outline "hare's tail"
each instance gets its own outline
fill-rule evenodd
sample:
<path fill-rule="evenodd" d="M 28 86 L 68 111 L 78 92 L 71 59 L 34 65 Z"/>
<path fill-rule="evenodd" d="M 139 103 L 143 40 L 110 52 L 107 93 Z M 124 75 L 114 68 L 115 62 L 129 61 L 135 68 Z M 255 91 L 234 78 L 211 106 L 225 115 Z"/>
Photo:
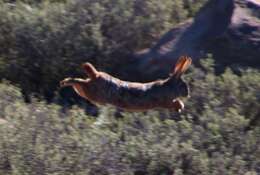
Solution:
<path fill-rule="evenodd" d="M 98 72 L 92 64 L 88 63 L 84 63 L 82 66 L 86 73 L 89 77 L 91 79 L 93 79 L 97 77 L 98 73 Z"/>

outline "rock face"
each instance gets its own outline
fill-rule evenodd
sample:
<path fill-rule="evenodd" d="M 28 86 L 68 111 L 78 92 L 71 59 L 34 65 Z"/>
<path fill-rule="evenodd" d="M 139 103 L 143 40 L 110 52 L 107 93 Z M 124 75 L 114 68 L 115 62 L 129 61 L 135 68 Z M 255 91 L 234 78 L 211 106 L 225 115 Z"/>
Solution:
<path fill-rule="evenodd" d="M 260 9 L 260 5 L 259 1 L 253 0 L 210 0 L 198 13 L 193 20 L 188 21 L 174 28 L 161 37 L 161 39 L 151 48 L 139 53 L 135 53 L 132 60 L 125 69 L 124 72 L 132 75 L 133 79 L 131 80 L 147 81 L 167 76 L 173 66 L 180 55 L 190 55 L 195 63 L 208 53 L 212 53 L 213 57 L 217 63 L 223 67 L 232 65 L 251 66 L 260 68 L 260 17 L 259 13 Z"/>

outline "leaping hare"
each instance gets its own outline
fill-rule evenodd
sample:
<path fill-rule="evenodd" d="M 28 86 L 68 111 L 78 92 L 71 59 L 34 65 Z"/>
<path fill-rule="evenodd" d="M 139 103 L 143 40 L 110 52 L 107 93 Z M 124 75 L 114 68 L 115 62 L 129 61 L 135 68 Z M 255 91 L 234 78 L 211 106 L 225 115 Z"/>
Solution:
<path fill-rule="evenodd" d="M 97 71 L 92 64 L 88 63 L 83 64 L 82 66 L 89 78 L 85 79 L 77 78 L 67 78 L 60 82 L 60 87 L 71 86 L 77 93 L 77 94 L 95 104 L 102 104 L 100 105 L 110 104 L 126 110 L 133 111 L 142 111 L 157 108 L 163 108 L 173 110 L 173 109 L 179 112 L 184 109 L 184 105 L 182 101 L 177 98 L 180 97 L 189 97 L 189 88 L 187 84 L 182 80 L 181 75 L 187 70 L 191 63 L 191 58 L 185 56 L 180 57 L 175 66 L 174 69 L 167 79 L 154 81 L 147 83 L 141 83 L 124 81 L 114 77 L 104 72 Z"/>

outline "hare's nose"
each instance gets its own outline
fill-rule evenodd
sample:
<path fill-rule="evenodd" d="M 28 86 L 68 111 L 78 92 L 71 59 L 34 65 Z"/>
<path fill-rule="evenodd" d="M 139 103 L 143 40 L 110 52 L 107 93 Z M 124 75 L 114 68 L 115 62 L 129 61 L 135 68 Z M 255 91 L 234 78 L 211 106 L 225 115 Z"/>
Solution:
<path fill-rule="evenodd" d="M 61 88 L 63 85 L 64 87 L 64 82 L 62 80 L 60 83 Z"/>

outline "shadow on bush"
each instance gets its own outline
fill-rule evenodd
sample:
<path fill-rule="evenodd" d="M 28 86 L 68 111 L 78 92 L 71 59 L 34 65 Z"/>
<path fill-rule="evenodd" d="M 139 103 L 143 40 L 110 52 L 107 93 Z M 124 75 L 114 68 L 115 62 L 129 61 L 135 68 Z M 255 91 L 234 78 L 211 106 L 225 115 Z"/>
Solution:
<path fill-rule="evenodd" d="M 88 61 L 92 63 L 96 66 L 109 72 L 116 72 L 114 68 L 124 64 L 124 58 L 135 51 L 150 46 L 156 38 L 177 23 L 193 15 L 205 0 L 200 0 L 195 3 L 188 1 L 185 3 L 179 0 L 166 0 L 162 3 L 156 0 L 139 0 L 135 1 L 129 0 L 124 1 L 118 0 L 99 1 L 86 0 L 64 1 L 60 0 L 40 1 L 0 1 L 0 76 L 20 85 L 27 100 L 32 93 L 43 95 L 49 102 L 53 97 L 59 81 L 65 77 L 69 76 L 82 75 L 79 66 L 82 63 Z"/>

